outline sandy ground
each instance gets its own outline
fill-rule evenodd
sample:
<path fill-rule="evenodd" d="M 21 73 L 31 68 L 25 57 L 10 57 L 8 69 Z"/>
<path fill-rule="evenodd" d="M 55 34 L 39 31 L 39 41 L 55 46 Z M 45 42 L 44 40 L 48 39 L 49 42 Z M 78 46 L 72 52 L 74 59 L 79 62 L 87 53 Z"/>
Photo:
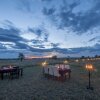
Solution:
<path fill-rule="evenodd" d="M 72 67 L 72 71 L 71 78 L 69 81 L 68 79 L 64 82 L 60 82 L 55 80 L 49 79 L 44 78 L 42 74 L 42 67 L 37 66 L 34 66 L 30 67 L 26 67 L 24 68 L 24 72 L 23 77 L 21 77 L 18 79 L 14 79 L 12 80 L 8 78 L 3 79 L 5 80 L 0 80 L 0 100 L 100 100 L 100 77 L 95 78 L 95 75 L 93 76 L 92 81 L 92 85 L 94 86 L 94 90 L 93 91 L 89 90 L 86 89 L 86 85 L 88 85 L 88 81 L 87 72 L 83 71 L 78 67 L 76 68 Z"/>

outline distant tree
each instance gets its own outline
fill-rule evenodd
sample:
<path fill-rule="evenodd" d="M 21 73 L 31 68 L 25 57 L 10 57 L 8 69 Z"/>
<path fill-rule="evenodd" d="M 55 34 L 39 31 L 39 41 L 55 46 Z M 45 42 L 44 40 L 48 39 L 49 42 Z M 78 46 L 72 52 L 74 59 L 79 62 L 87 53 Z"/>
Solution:
<path fill-rule="evenodd" d="M 57 56 L 55 54 L 53 57 L 52 55 L 52 59 L 57 59 Z"/>
<path fill-rule="evenodd" d="M 86 58 L 90 59 L 90 56 L 89 56 Z"/>
<path fill-rule="evenodd" d="M 70 56 L 69 56 L 66 58 L 70 59 Z"/>
<path fill-rule="evenodd" d="M 98 58 L 100 56 L 96 55 L 95 54 L 95 58 Z"/>
<path fill-rule="evenodd" d="M 18 57 L 21 62 L 22 62 L 25 57 L 23 53 L 19 53 L 19 56 Z"/>
<path fill-rule="evenodd" d="M 81 59 L 84 59 L 85 57 L 86 56 L 81 56 Z"/>

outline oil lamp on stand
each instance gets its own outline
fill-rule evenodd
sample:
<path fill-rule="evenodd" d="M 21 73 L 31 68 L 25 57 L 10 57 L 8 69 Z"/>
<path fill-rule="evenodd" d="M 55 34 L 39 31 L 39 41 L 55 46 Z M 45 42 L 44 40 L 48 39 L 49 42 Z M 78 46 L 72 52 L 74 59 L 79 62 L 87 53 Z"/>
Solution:
<path fill-rule="evenodd" d="M 86 64 L 86 68 L 88 71 L 88 84 L 87 89 L 93 90 L 93 87 L 91 85 L 91 71 L 93 71 L 93 69 L 94 69 L 92 64 Z"/>

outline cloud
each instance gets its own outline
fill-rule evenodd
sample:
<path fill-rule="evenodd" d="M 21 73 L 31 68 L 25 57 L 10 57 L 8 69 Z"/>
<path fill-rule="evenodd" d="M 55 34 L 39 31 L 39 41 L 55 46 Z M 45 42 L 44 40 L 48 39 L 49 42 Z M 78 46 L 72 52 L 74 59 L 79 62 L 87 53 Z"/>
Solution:
<path fill-rule="evenodd" d="M 39 48 L 39 49 L 43 48 L 41 49 L 45 48 L 45 42 L 49 41 L 48 40 L 49 33 L 48 33 L 46 29 L 42 27 L 36 28 L 30 28 L 29 27 L 28 32 L 34 33 L 33 34 L 37 35 L 37 38 L 35 39 L 28 40 L 26 39 L 22 36 L 23 32 L 18 28 L 16 28 L 14 24 L 8 20 L 6 20 L 3 22 L 3 26 L 4 27 L 0 28 L 0 43 L 1 41 L 0 48 L 2 49 L 6 48 L 7 49 L 21 49 L 19 50 L 24 49 L 31 51 L 34 51 L 35 48 Z M 11 43 L 13 44 L 10 44 Z"/>
<path fill-rule="evenodd" d="M 0 45 L 0 49 L 5 50 L 10 50 L 7 47 L 9 46 L 10 47 L 14 50 L 18 50 L 22 51 L 23 50 L 32 52 L 36 52 L 40 54 L 40 53 L 43 54 L 41 53 L 45 54 L 46 52 L 50 53 L 48 52 L 52 52 L 54 51 L 67 56 L 68 55 L 74 55 L 72 56 L 76 55 L 81 56 L 91 52 L 93 54 L 91 55 L 96 55 L 96 51 L 98 55 L 100 48 L 100 44 L 96 44 L 92 47 L 88 47 L 72 48 L 68 49 L 64 48 L 60 48 L 60 45 L 62 44 L 58 43 L 53 43 L 48 41 L 48 39 L 49 34 L 47 30 L 43 27 L 33 28 L 28 28 L 28 32 L 30 32 L 36 35 L 37 35 L 38 38 L 30 40 L 27 40 L 20 36 L 20 34 L 22 34 L 20 29 L 16 28 L 13 23 L 9 22 L 11 21 L 7 21 L 5 22 L 10 24 L 7 24 L 7 27 L 1 28 L 0 29 L 0 41 L 1 42 Z M 95 40 L 96 39 L 100 40 L 99 39 L 99 35 L 98 37 L 95 37 L 90 40 L 89 41 L 91 42 Z M 47 46 L 48 44 L 51 46 L 48 50 L 46 47 L 46 44 L 44 43 L 48 42 Z M 10 44 L 8 43 L 4 44 L 2 43 L 4 42 L 10 42 L 14 44 Z M 42 41 L 41 38 L 41 37 L 43 37 Z M 46 37 L 47 39 L 45 39 Z M 30 41 L 30 45 L 29 43 Z M 5 25 L 6 27 L 6 24 Z"/>
<path fill-rule="evenodd" d="M 47 9 L 45 6 L 43 9 L 43 14 L 45 15 L 49 15 L 47 16 L 52 15 L 55 13 L 55 8 L 51 8 Z"/>
<path fill-rule="evenodd" d="M 17 49 L 21 48 L 19 49 L 23 49 L 27 48 L 27 45 L 25 43 L 28 41 L 26 40 L 20 36 L 21 32 L 21 30 L 17 28 L 16 28 L 14 24 L 8 20 L 5 20 L 3 24 L 3 26 L 4 27 L 0 28 L 0 41 L 2 46 L 0 46 L 0 49 L 3 47 L 7 48 L 5 47 L 11 47 L 13 50 L 13 48 Z M 22 40 L 23 43 L 21 43 Z M 10 44 L 11 43 L 13 44 Z M 14 44 L 16 45 L 13 45 Z"/>
<path fill-rule="evenodd" d="M 89 47 L 91 46 L 85 47 L 75 48 L 71 48 L 71 50 L 70 54 L 73 53 L 71 54 L 76 54 L 80 56 L 84 55 L 85 56 L 93 56 L 97 54 L 100 54 L 100 44 L 98 43 L 94 44 L 96 45 Z"/>
<path fill-rule="evenodd" d="M 37 35 L 38 40 L 39 38 L 43 38 L 43 41 L 46 42 L 48 41 L 49 34 L 47 30 L 43 27 L 40 27 L 36 28 L 28 28 L 28 31 L 33 33 L 33 34 Z"/>
<path fill-rule="evenodd" d="M 40 44 L 44 42 L 41 40 L 32 39 L 34 40 L 30 41 L 34 44 L 38 44 L 39 43 Z"/>
<path fill-rule="evenodd" d="M 43 48 L 42 49 L 44 48 L 45 50 L 45 44 L 42 44 L 45 42 L 41 40 L 36 39 L 38 40 L 34 39 L 32 41 L 31 39 L 31 44 L 32 42 L 31 47 L 36 48 L 41 48 L 39 49 Z"/>
<path fill-rule="evenodd" d="M 91 42 L 96 40 L 96 37 L 93 38 L 88 41 L 89 42 Z"/>
<path fill-rule="evenodd" d="M 20 32 L 17 28 L 17 30 L 12 28 L 10 29 L 6 29 L 0 28 L 0 42 L 2 42 L 2 46 L 5 45 L 5 48 L 7 46 L 17 49 L 21 48 L 19 49 L 26 49 L 27 48 L 27 44 L 26 46 L 24 42 L 23 44 L 21 43 L 19 42 L 21 41 L 26 42 L 26 40 L 21 37 L 20 36 Z M 9 43 L 11 42 L 16 44 L 15 45 L 9 44 L 6 44 L 7 41 Z M 0 45 L 0 50 L 2 48 Z M 4 41 L 5 43 L 5 44 L 3 43 Z"/>
<path fill-rule="evenodd" d="M 42 33 L 42 30 L 38 28 L 29 28 L 28 31 L 33 33 L 39 37 L 41 37 Z"/>
<path fill-rule="evenodd" d="M 12 27 L 15 25 L 10 21 L 8 20 L 4 20 L 2 23 L 4 27 L 9 27 L 7 28 Z"/>
<path fill-rule="evenodd" d="M 43 49 L 45 49 L 45 45 L 39 44 L 41 45 L 33 45 L 34 48 Z M 34 50 L 33 49 L 33 51 L 34 51 Z"/>
<path fill-rule="evenodd" d="M 0 43 L 0 49 L 6 49 L 6 47 Z"/>
<path fill-rule="evenodd" d="M 96 36 L 96 37 L 90 39 L 88 42 L 94 42 L 95 41 L 100 42 L 100 36 Z"/>
<path fill-rule="evenodd" d="M 51 47 L 56 48 L 58 48 L 60 45 L 60 43 L 51 43 Z"/>
<path fill-rule="evenodd" d="M 64 28 L 68 29 L 70 26 L 70 31 L 72 30 L 74 32 L 81 35 L 82 34 L 92 30 L 98 26 L 100 26 L 100 1 L 93 3 L 93 1 L 91 0 L 87 2 L 90 2 L 92 7 L 90 8 L 92 9 L 86 10 L 84 13 L 81 9 L 82 8 L 78 8 L 80 9 L 77 13 L 75 10 L 77 8 L 81 5 L 82 5 L 83 2 L 78 0 L 71 3 L 67 2 L 69 1 L 63 0 L 64 1 L 60 6 L 59 4 L 57 9 L 57 6 L 55 11 L 54 7 L 50 8 L 43 8 L 44 10 L 42 11 L 45 16 L 48 16 L 48 18 L 49 18 L 54 21 L 54 20 L 57 22 L 54 22 L 59 29 L 66 29 Z M 84 1 L 84 6 L 86 2 L 87 1 Z M 50 16 L 48 15 L 52 15 Z"/>
<path fill-rule="evenodd" d="M 18 5 L 18 9 L 25 12 L 32 12 L 31 6 L 32 4 L 32 0 L 19 0 L 17 1 Z"/>
<path fill-rule="evenodd" d="M 8 41 L 13 42 L 11 41 L 15 42 L 18 41 L 22 39 L 23 38 L 19 37 L 19 34 L 20 30 L 12 28 L 8 29 L 0 28 L 0 41 Z"/>
<path fill-rule="evenodd" d="M 28 50 L 28 46 L 29 47 L 27 44 L 19 42 L 17 42 L 16 45 L 12 46 L 14 49 L 24 49 Z"/>
<path fill-rule="evenodd" d="M 0 48 L 5 48 L 10 49 L 8 48 L 15 49 L 25 49 L 30 51 L 34 51 L 34 48 L 38 48 L 42 49 L 40 48 L 45 48 L 45 42 L 49 41 L 48 40 L 49 34 L 45 28 L 44 27 L 32 28 L 28 28 L 28 32 L 30 32 L 36 35 L 37 37 L 34 39 L 28 40 L 22 36 L 23 32 L 18 28 L 16 28 L 14 24 L 8 20 L 6 20 L 3 22 L 3 26 L 4 27 L 0 28 L 0 40 L 1 44 Z M 13 44 L 10 44 L 11 43 Z"/>
<path fill-rule="evenodd" d="M 42 0 L 40 1 L 47 2 L 51 2 L 53 0 Z"/>

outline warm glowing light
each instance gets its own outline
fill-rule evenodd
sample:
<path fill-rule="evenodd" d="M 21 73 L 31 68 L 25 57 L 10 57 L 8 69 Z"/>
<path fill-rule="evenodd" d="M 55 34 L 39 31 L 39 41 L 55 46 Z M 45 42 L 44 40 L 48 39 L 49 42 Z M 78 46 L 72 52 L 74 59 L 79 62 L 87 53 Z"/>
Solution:
<path fill-rule="evenodd" d="M 29 59 L 41 58 L 52 58 L 52 55 L 47 55 L 49 56 L 27 56 L 24 58 Z"/>
<path fill-rule="evenodd" d="M 47 62 L 46 61 L 42 63 L 42 66 L 46 66 L 47 64 Z"/>
<path fill-rule="evenodd" d="M 89 70 L 93 70 L 93 65 L 91 64 L 86 64 L 86 69 Z"/>
<path fill-rule="evenodd" d="M 74 61 L 79 62 L 78 58 L 77 60 Z"/>
<path fill-rule="evenodd" d="M 67 64 L 69 62 L 66 60 L 65 59 L 64 64 Z"/>

